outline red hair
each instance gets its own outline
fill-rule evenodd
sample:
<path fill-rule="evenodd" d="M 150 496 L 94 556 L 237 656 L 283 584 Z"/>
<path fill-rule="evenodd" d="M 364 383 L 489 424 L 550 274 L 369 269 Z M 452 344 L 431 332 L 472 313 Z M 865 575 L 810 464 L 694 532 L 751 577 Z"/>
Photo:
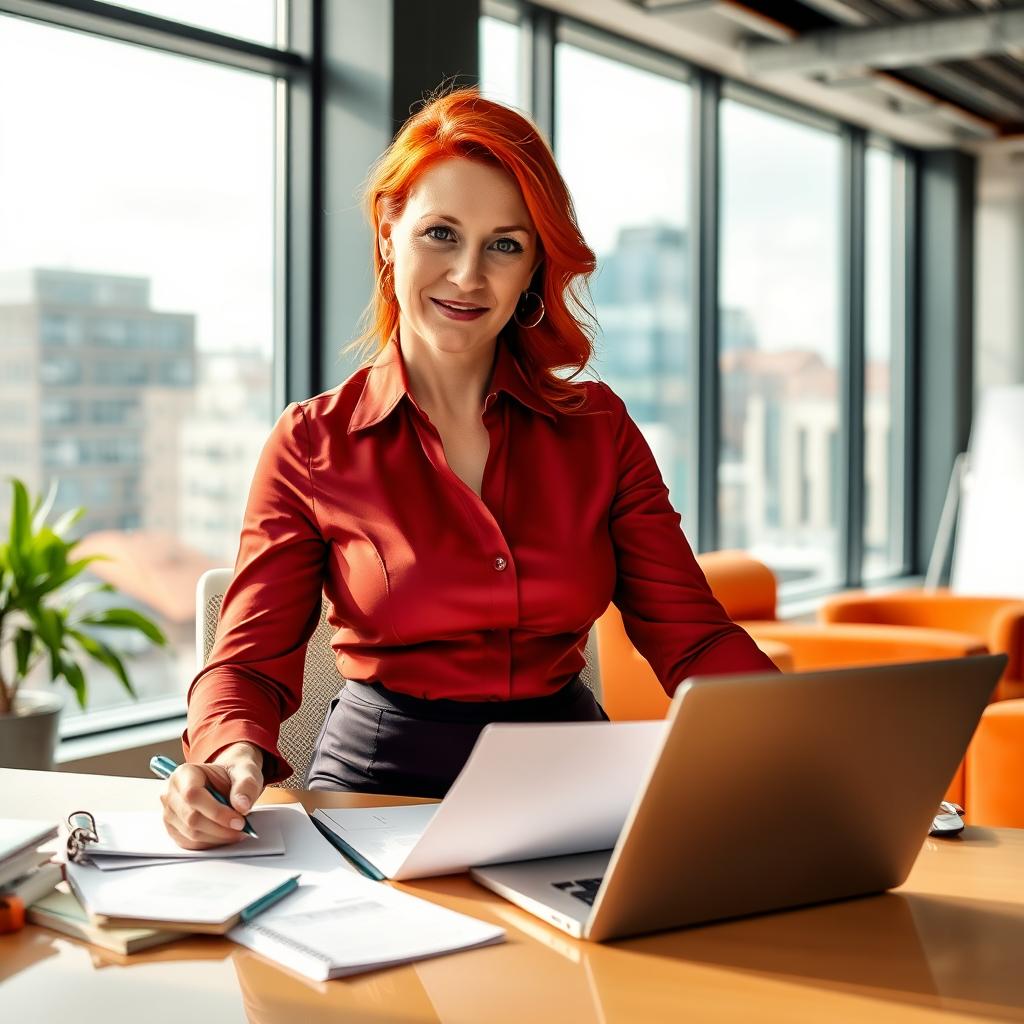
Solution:
<path fill-rule="evenodd" d="M 456 156 L 500 167 L 516 180 L 538 234 L 538 247 L 543 258 L 528 288 L 542 296 L 546 312 L 538 327 L 521 329 L 512 318 L 500 335 L 511 346 L 532 383 L 550 402 L 567 410 L 579 404 L 579 392 L 554 371 L 571 370 L 570 379 L 584 369 L 593 352 L 592 330 L 597 323 L 585 303 L 587 278 L 596 267 L 596 257 L 581 235 L 570 195 L 547 143 L 531 120 L 505 105 L 483 98 L 475 88 L 461 88 L 433 97 L 403 125 L 396 138 L 372 168 L 365 187 L 364 199 L 373 233 L 373 258 L 377 288 L 364 314 L 365 331 L 353 343 L 370 360 L 382 349 L 400 324 L 390 267 L 383 260 L 376 240 L 381 219 L 399 217 L 418 176 L 435 164 Z"/>

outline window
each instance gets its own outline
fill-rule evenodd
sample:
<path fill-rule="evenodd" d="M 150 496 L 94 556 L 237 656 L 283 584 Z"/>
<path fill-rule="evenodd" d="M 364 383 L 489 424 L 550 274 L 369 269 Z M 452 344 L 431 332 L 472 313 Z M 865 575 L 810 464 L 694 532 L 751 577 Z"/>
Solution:
<path fill-rule="evenodd" d="M 572 194 L 583 234 L 598 256 L 598 269 L 590 285 L 600 329 L 593 366 L 625 403 L 652 448 L 676 509 L 686 517 L 689 504 L 688 476 L 694 455 L 689 423 L 693 382 L 690 349 L 691 303 L 689 209 L 690 88 L 687 82 L 562 41 L 556 45 L 555 139 L 558 161 Z M 608 136 L 608 124 L 615 123 L 614 138 Z"/>
<path fill-rule="evenodd" d="M 41 422 L 45 424 L 70 424 L 78 422 L 81 414 L 80 409 L 81 403 L 75 399 L 54 396 L 44 399 L 40 404 L 40 414 Z"/>
<path fill-rule="evenodd" d="M 904 569 L 903 542 L 905 409 L 903 404 L 905 335 L 904 224 L 905 164 L 902 157 L 878 145 L 870 145 L 866 157 L 864 451 L 864 541 L 863 574 L 866 579 L 898 573 Z"/>
<path fill-rule="evenodd" d="M 229 522 L 240 520 L 253 464 L 212 467 L 193 455 L 186 472 L 176 456 L 187 428 L 213 437 L 226 427 L 250 437 L 258 450 L 269 431 L 273 397 L 275 162 L 275 77 L 13 17 L 0 15 L 0 95 L 20 97 L 0 108 L 0 324 L 30 308 L 21 345 L 39 376 L 39 388 L 19 397 L 27 407 L 20 424 L 0 423 L 0 479 L 14 471 L 43 491 L 59 477 L 56 513 L 82 503 L 89 512 L 76 528 L 84 535 L 104 531 L 105 553 L 133 564 L 120 593 L 95 599 L 136 607 L 158 622 L 170 639 L 169 651 L 145 647 L 127 666 L 143 703 L 137 707 L 103 665 L 89 665 L 90 709 L 84 720 L 71 700 L 65 711 L 65 729 L 84 730 L 116 707 L 144 718 L 173 699 L 179 709 L 194 661 L 194 582 L 207 567 L 233 564 L 239 538 L 191 526 L 212 512 Z M 171 0 L 132 6 L 271 44 L 274 38 L 274 0 Z M 223 477 L 226 483 L 217 500 L 190 507 L 186 474 Z M 187 567 L 175 594 L 159 592 L 150 583 L 168 561 Z M 89 567 L 101 579 L 104 562 Z"/>
<path fill-rule="evenodd" d="M 117 5 L 127 8 L 221 33 L 273 46 L 276 40 L 276 0 L 133 0 L 126 2 L 122 1 Z"/>
<path fill-rule="evenodd" d="M 479 43 L 481 71 L 480 90 L 485 97 L 525 110 L 527 100 L 523 74 L 524 64 L 522 48 L 524 44 L 524 35 L 519 25 L 512 20 L 484 15 L 480 19 Z"/>
<path fill-rule="evenodd" d="M 756 107 L 730 97 L 721 102 L 720 277 L 720 366 L 722 385 L 719 515 L 720 546 L 745 548 L 769 564 L 783 581 L 829 584 L 839 582 L 839 536 L 832 510 L 838 505 L 838 479 L 828 438 L 839 419 L 840 141 L 836 132 Z"/>

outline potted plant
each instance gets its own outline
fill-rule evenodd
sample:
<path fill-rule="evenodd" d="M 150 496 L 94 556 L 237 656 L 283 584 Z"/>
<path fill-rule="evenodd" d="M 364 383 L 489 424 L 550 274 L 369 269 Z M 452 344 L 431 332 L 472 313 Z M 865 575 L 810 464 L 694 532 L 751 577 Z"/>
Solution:
<path fill-rule="evenodd" d="M 47 523 L 57 491 L 53 485 L 44 501 L 41 495 L 32 500 L 23 481 L 12 479 L 12 498 L 8 541 L 0 546 L 0 766 L 52 769 L 58 717 L 63 701 L 54 693 L 19 688 L 36 664 L 47 659 L 51 681 L 62 679 L 71 687 L 82 709 L 87 703 L 87 681 L 80 663 L 85 655 L 110 669 L 134 698 L 136 694 L 119 654 L 89 629 L 95 627 L 135 630 L 162 647 L 167 641 L 160 629 L 142 614 L 127 608 L 80 610 L 81 601 L 95 593 L 115 591 L 113 585 L 76 580 L 91 562 L 106 556 L 97 555 L 72 561 L 72 552 L 78 541 L 65 539 L 69 529 L 86 513 L 83 507 L 66 512 L 52 526 Z"/>

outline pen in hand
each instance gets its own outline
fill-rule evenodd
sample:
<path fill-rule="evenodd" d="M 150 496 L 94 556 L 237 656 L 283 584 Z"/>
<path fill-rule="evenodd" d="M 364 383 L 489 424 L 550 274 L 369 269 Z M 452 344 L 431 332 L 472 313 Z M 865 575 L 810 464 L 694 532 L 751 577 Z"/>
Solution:
<path fill-rule="evenodd" d="M 176 762 L 164 755 L 157 755 L 150 759 L 150 769 L 154 774 L 163 779 L 167 779 L 178 766 Z M 207 783 L 204 788 L 221 804 L 230 807 L 230 802 L 226 797 Z M 242 832 L 254 838 L 259 837 L 245 816 Z"/>

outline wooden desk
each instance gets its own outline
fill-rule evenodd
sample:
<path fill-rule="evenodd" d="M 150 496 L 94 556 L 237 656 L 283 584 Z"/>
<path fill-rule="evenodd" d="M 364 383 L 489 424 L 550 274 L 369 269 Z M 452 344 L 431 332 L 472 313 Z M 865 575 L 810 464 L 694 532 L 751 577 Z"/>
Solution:
<path fill-rule="evenodd" d="M 407 891 L 505 926 L 509 940 L 502 945 L 323 984 L 308 983 L 224 939 L 191 938 L 128 958 L 113 955 L 38 927 L 0 938 L 0 1020 L 13 1024 L 141 1021 L 145 1024 L 351 1021 L 571 1022 L 724 1021 L 918 1021 L 939 1019 L 1024 1020 L 1024 831 L 969 828 L 958 841 L 927 841 L 908 883 L 890 894 L 603 945 L 576 942 L 460 876 L 402 885 Z M 160 781 L 0 769 L 0 816 L 57 817 L 79 808 L 156 808 Z M 306 807 L 381 803 L 379 798 L 272 790 L 267 800 L 284 803 L 301 797 Z"/>

